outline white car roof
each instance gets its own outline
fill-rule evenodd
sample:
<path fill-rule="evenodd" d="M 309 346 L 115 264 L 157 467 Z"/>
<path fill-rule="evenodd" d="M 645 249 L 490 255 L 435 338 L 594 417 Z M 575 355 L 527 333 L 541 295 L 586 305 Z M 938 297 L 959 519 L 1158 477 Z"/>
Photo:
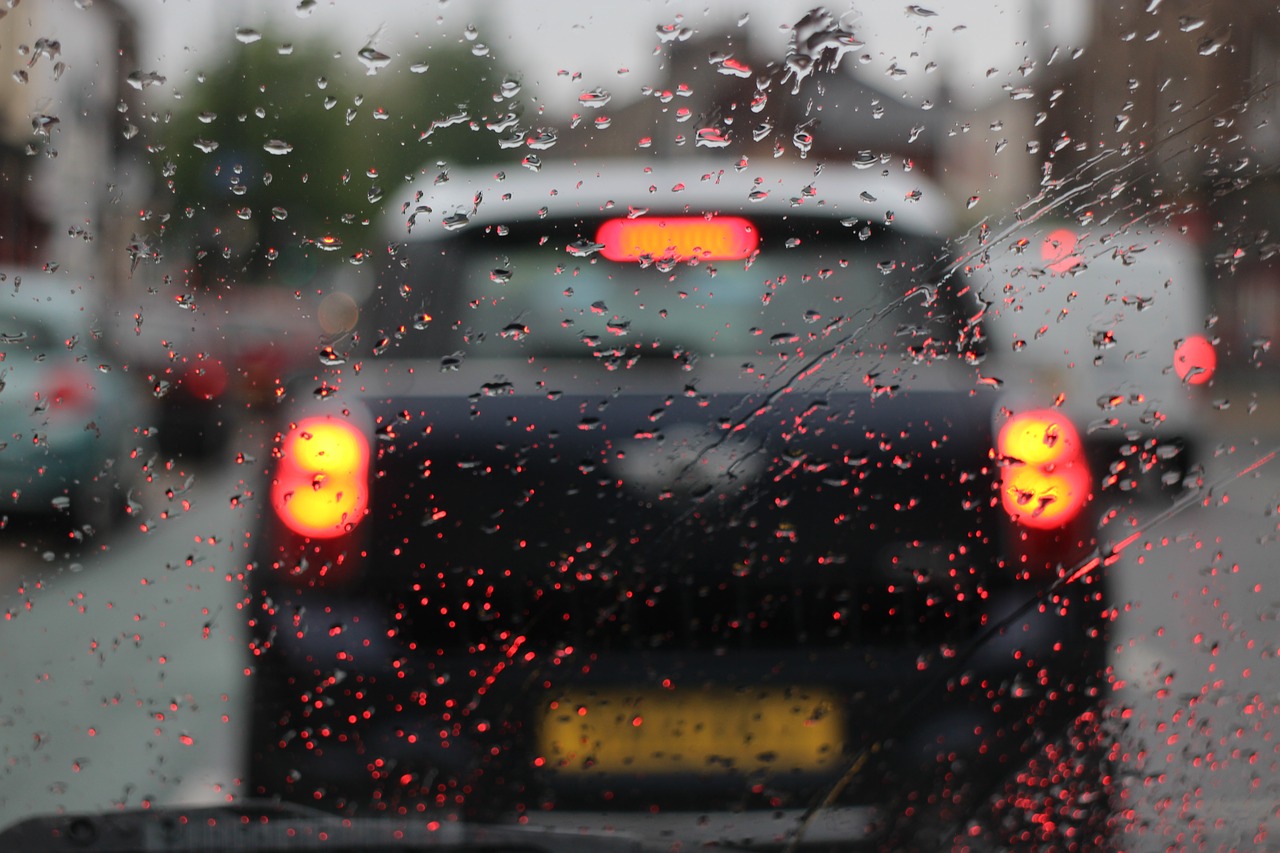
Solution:
<path fill-rule="evenodd" d="M 390 216 L 386 236 L 392 240 L 442 238 L 451 232 L 443 225 L 447 218 L 461 214 L 467 219 L 466 228 L 522 221 L 538 217 L 544 207 L 546 219 L 561 219 L 594 216 L 611 211 L 625 217 L 629 208 L 648 208 L 668 215 L 688 208 L 691 212 L 734 211 L 748 216 L 753 212 L 767 216 L 810 215 L 883 223 L 891 210 L 894 227 L 914 233 L 950 237 L 952 224 L 950 209 L 940 189 L 922 175 L 880 165 L 866 169 L 810 163 L 769 161 L 739 169 L 732 161 L 693 159 L 674 161 L 652 161 L 640 159 L 595 160 L 547 164 L 536 172 L 522 167 L 449 170 L 447 182 L 435 183 L 439 169 L 423 169 L 424 180 L 411 188 L 407 206 Z"/>

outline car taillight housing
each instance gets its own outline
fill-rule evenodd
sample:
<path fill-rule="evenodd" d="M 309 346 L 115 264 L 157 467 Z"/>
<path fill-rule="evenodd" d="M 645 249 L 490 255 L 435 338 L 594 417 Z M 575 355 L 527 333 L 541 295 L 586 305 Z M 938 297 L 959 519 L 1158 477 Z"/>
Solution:
<path fill-rule="evenodd" d="M 292 428 L 282 441 L 276 475 L 271 488 L 271 505 L 283 524 L 299 535 L 320 539 L 330 539 L 349 533 L 360 521 L 368 510 L 370 441 L 362 431 L 347 421 L 331 417 L 314 417 L 302 421 Z"/>
<path fill-rule="evenodd" d="M 1062 528 L 1078 516 L 1091 497 L 1092 482 L 1082 443 L 1075 427 L 1061 412 L 1050 410 L 1036 410 L 1013 415 L 998 432 L 997 449 L 1001 463 L 1001 502 L 1004 509 L 1015 522 L 1025 527 L 1043 530 Z"/>

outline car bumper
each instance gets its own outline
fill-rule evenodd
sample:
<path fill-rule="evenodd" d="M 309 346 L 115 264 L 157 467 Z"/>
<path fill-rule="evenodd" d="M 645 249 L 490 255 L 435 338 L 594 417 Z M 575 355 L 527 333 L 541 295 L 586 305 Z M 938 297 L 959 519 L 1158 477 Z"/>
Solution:
<path fill-rule="evenodd" d="M 810 839 L 834 837 L 853 844 L 885 828 L 882 816 L 929 810 L 954 823 L 1016 766 L 1016 759 L 1096 705 L 1106 643 L 1093 602 L 1061 606 L 1048 599 L 1026 609 L 1027 592 L 1012 587 L 987 606 L 987 634 L 977 646 L 745 650 L 651 653 L 536 655 L 521 664 L 523 653 L 455 659 L 409 658 L 379 644 L 387 637 L 380 623 L 351 609 L 324 608 L 341 631 L 306 630 L 300 638 L 279 625 L 257 681 L 259 721 L 251 744 L 252 792 L 359 811 L 420 800 L 457 805 L 490 821 L 525 814 L 570 823 L 601 814 L 614 826 L 686 826 L 681 841 L 697 837 L 774 839 L 794 829 L 797 817 L 807 806 L 839 788 L 833 809 Z M 819 767 L 780 770 L 749 760 L 755 747 L 704 770 L 665 771 L 652 767 L 635 772 L 593 765 L 589 752 L 557 759 L 545 753 L 546 739 L 539 736 L 549 704 L 570 697 L 649 696 L 674 684 L 677 691 L 735 691 L 743 703 L 755 702 L 764 690 L 820 693 L 831 698 L 841 720 L 837 759 Z M 346 656 L 341 683 L 329 685 L 330 663 Z"/>

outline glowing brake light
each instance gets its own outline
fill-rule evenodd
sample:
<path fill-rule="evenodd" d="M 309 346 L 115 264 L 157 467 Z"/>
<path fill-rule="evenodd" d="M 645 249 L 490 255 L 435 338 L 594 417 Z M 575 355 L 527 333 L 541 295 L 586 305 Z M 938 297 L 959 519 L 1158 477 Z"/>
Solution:
<path fill-rule="evenodd" d="M 612 261 L 637 261 L 643 258 L 684 260 L 695 259 L 708 261 L 745 259 L 755 252 L 759 243 L 758 233 L 752 223 L 741 217 L 692 217 L 680 217 L 627 219 L 619 218 L 606 221 L 598 229 L 595 242 L 602 245 L 601 256 Z"/>
<path fill-rule="evenodd" d="M 369 447 L 367 439 L 361 431 L 346 421 L 324 418 L 312 418 L 299 423 L 285 438 L 281 448 L 281 457 L 271 491 L 272 506 L 283 523 L 300 535 L 317 538 L 333 538 L 346 533 L 362 519 L 368 504 L 368 481 Z"/>
<path fill-rule="evenodd" d="M 1015 415 L 1000 430 L 997 447 L 1003 465 L 1001 476 L 1001 499 L 1003 508 L 1018 524 L 1035 529 L 1050 529 L 1063 526 L 1076 517 L 1090 498 L 1091 479 L 1080 439 L 1075 427 L 1058 412 L 1050 410 L 1036 410 Z"/>
<path fill-rule="evenodd" d="M 1211 342 L 1202 335 L 1191 335 L 1176 344 L 1173 366 L 1178 377 L 1184 382 L 1191 385 L 1205 384 L 1212 379 L 1216 368 L 1216 352 Z"/>
<path fill-rule="evenodd" d="M 1052 272 L 1062 274 L 1083 263 L 1083 259 L 1076 252 L 1078 241 L 1077 235 L 1069 229 L 1061 228 L 1053 231 L 1045 237 L 1041 244 L 1040 250 L 1041 260 L 1045 263 L 1045 267 Z"/>

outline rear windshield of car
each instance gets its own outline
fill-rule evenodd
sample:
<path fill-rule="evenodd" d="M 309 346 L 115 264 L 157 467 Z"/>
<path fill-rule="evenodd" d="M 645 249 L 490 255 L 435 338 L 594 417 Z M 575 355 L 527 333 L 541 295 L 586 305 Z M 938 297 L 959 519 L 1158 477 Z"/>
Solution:
<path fill-rule="evenodd" d="M 936 287 L 944 265 L 935 242 L 909 234 L 881 233 L 866 239 L 835 221 L 798 221 L 752 225 L 755 243 L 738 256 L 704 259 L 639 252 L 611 261 L 609 247 L 595 242 L 601 222 L 527 224 L 521 229 L 492 226 L 450 238 L 412 243 L 384 277 L 368 308 L 376 322 L 375 343 L 387 341 L 405 355 L 446 357 L 460 350 L 475 358 L 566 357 L 610 359 L 658 358 L 787 358 L 804 353 L 804 347 L 836 335 L 857 354 L 933 357 L 952 350 L 966 319 L 957 281 Z"/>

